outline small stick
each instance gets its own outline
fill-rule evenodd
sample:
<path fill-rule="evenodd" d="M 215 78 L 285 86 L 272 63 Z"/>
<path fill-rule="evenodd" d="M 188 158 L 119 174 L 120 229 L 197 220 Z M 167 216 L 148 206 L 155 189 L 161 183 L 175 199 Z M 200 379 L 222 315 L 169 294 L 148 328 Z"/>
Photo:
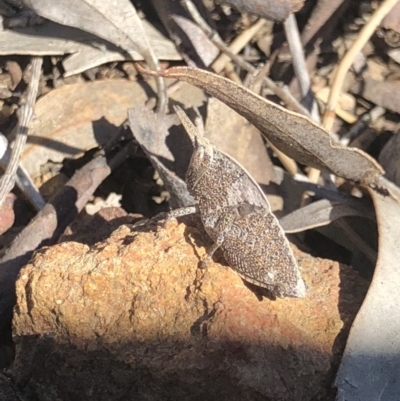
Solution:
<path fill-rule="evenodd" d="M 263 26 L 265 25 L 266 21 L 265 19 L 260 19 L 249 28 L 244 31 L 235 38 L 229 46 L 232 53 L 237 54 L 244 48 Z M 230 61 L 230 57 L 223 53 L 216 58 L 211 65 L 211 67 L 216 73 L 220 73 L 226 65 Z"/>
<path fill-rule="evenodd" d="M 284 153 L 278 149 L 264 136 L 265 139 L 267 140 L 268 144 L 275 153 L 278 158 L 287 171 L 293 176 L 294 176 L 299 173 L 298 172 L 298 167 L 296 161 L 288 156 Z"/>
<path fill-rule="evenodd" d="M 346 233 L 346 238 L 352 242 L 372 263 L 376 263 L 377 257 L 377 252 L 373 249 L 368 244 L 353 228 L 345 219 L 339 219 L 335 221 L 335 224 L 343 229 Z"/>
<path fill-rule="evenodd" d="M 398 2 L 398 0 L 384 0 L 382 3 L 362 29 L 357 38 L 342 60 L 335 74 L 332 84 L 325 112 L 323 118 L 323 126 L 329 131 L 332 129 L 335 117 L 335 110 L 343 83 L 347 72 L 351 66 L 354 60 L 357 55 L 368 41 L 385 16 L 387 15 Z"/>
<path fill-rule="evenodd" d="M 7 194 L 11 191 L 15 184 L 17 171 L 21 155 L 27 139 L 28 128 L 33 116 L 34 105 L 36 100 L 41 72 L 42 58 L 38 57 L 34 57 L 32 60 L 32 75 L 28 87 L 26 99 L 26 104 L 22 105 L 19 111 L 19 119 L 16 136 L 9 163 L 4 175 L 0 178 L 0 207 L 3 203 Z"/>
<path fill-rule="evenodd" d="M 242 81 L 234 69 L 234 64 L 233 66 L 232 62 L 228 62 L 223 70 L 226 77 L 239 84 L 242 84 Z"/>
<path fill-rule="evenodd" d="M 340 102 L 338 102 L 335 109 L 335 114 L 348 124 L 351 125 L 357 122 L 357 117 L 352 113 L 341 108 Z M 316 93 L 316 98 L 321 101 L 324 105 L 324 108 L 328 100 L 329 94 L 329 88 L 325 88 Z M 336 138 L 332 138 L 336 141 L 340 140 L 339 139 L 338 136 Z M 328 89 L 328 91 L 325 90 Z"/>
<path fill-rule="evenodd" d="M 133 7 L 131 17 L 132 19 L 131 24 L 138 26 L 137 35 L 142 37 L 138 43 L 133 38 L 129 38 L 132 48 L 130 47 L 126 49 L 129 55 L 130 54 L 134 60 L 132 49 L 138 50 L 152 70 L 158 71 L 161 69 L 159 61 L 144 29 L 142 21 L 137 12 L 135 7 Z M 165 114 L 168 104 L 167 90 L 165 81 L 162 76 L 156 76 L 155 78 L 157 89 L 157 96 L 156 113 Z"/>
<path fill-rule="evenodd" d="M 265 65 L 260 68 L 255 77 L 251 85 L 251 89 L 255 92 L 259 94 L 261 94 L 262 85 L 265 77 L 269 74 L 270 70 L 270 69 L 276 58 L 278 54 L 278 51 L 274 51 L 271 55 L 269 59 L 265 64 Z"/>
<path fill-rule="evenodd" d="M 218 49 L 224 53 L 243 69 L 251 73 L 257 70 L 254 66 L 247 62 L 237 55 L 233 53 L 220 37 L 217 32 L 210 27 L 202 17 L 191 0 L 182 0 L 182 3 L 202 31 L 208 36 L 210 40 Z M 264 81 L 265 85 L 274 93 L 284 101 L 289 108 L 299 113 L 309 116 L 310 114 L 307 109 L 300 104 L 292 95 L 288 90 L 279 86 L 273 81 L 265 76 Z"/>
<path fill-rule="evenodd" d="M 33 182 L 27 171 L 26 171 L 21 164 L 17 169 L 15 179 L 16 184 L 28 200 L 34 207 L 38 212 L 45 206 L 45 202 L 39 191 Z M 9 164 L 11 155 L 11 149 L 8 144 L 7 138 L 0 133 L 0 167 L 5 170 Z"/>
<path fill-rule="evenodd" d="M 347 146 L 355 138 L 368 126 L 370 122 L 373 122 L 385 114 L 386 110 L 380 106 L 376 106 L 367 113 L 363 114 L 360 118 L 351 128 L 346 134 L 342 136 L 339 142 L 342 145 Z"/>
<path fill-rule="evenodd" d="M 306 107 L 311 111 L 311 117 L 315 122 L 320 123 L 320 118 L 317 103 L 311 89 L 311 83 L 307 68 L 306 62 L 300 36 L 297 24 L 297 22 L 293 13 L 292 12 L 284 22 L 284 27 L 289 47 L 291 53 L 294 70 L 298 80 L 302 97 Z"/>

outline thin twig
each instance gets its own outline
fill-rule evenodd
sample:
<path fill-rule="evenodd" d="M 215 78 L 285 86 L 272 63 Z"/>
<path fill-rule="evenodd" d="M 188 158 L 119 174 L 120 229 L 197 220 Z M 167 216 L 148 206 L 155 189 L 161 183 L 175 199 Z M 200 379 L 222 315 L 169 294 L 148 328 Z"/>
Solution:
<path fill-rule="evenodd" d="M 245 47 L 256 34 L 265 24 L 267 20 L 260 19 L 250 27 L 237 36 L 232 42 L 229 47 L 232 53 L 237 54 Z M 230 57 L 223 53 L 216 58 L 211 65 L 211 67 L 216 73 L 220 73 L 224 68 L 229 61 L 230 63 Z"/>
<path fill-rule="evenodd" d="M 225 66 L 224 71 L 224 75 L 228 78 L 234 82 L 239 83 L 237 84 L 242 84 L 242 82 L 240 78 L 236 72 L 235 71 L 233 63 L 230 60 Z"/>
<path fill-rule="evenodd" d="M 45 206 L 45 202 L 39 191 L 33 182 L 27 171 L 21 165 L 17 168 L 15 180 L 16 184 L 21 191 L 25 196 L 29 202 L 33 205 L 36 210 L 39 211 Z M 6 170 L 10 162 L 11 153 L 11 148 L 9 147 L 7 139 L 4 135 L 0 133 L 0 167 Z"/>
<path fill-rule="evenodd" d="M 359 120 L 355 123 L 347 133 L 342 136 L 339 142 L 342 145 L 346 146 L 364 130 L 370 123 L 375 121 L 386 113 L 386 109 L 379 106 L 376 106 L 367 113 L 361 116 Z"/>
<path fill-rule="evenodd" d="M 157 76 L 159 77 L 155 77 L 156 84 L 157 88 L 157 92 L 158 98 L 157 96 L 156 112 L 158 113 L 165 114 L 167 107 L 168 98 L 167 95 L 167 89 L 164 77 Z M 146 55 L 146 62 L 152 69 L 157 71 L 161 70 L 159 62 L 155 55 L 154 51 L 149 51 Z"/>
<path fill-rule="evenodd" d="M 238 54 L 248 43 L 261 28 L 266 22 L 264 19 L 259 19 L 256 23 L 249 28 L 244 31 L 233 40 L 229 46 L 229 48 L 234 54 Z M 224 71 L 225 76 L 233 81 L 237 83 L 242 84 L 242 82 L 239 76 L 236 72 L 233 65 L 232 61 L 225 53 L 221 53 L 213 62 L 210 67 L 217 73 Z"/>
<path fill-rule="evenodd" d="M 292 58 L 293 67 L 298 80 L 301 93 L 305 107 L 310 110 L 312 119 L 319 124 L 320 122 L 320 118 L 317 103 L 311 89 L 311 83 L 307 68 L 306 62 L 300 36 L 297 24 L 297 22 L 293 13 L 292 12 L 284 22 L 284 27 L 288 44 Z"/>
<path fill-rule="evenodd" d="M 368 41 L 385 16 L 387 15 L 398 2 L 398 0 L 385 0 L 375 12 L 370 19 L 361 30 L 357 38 L 340 63 L 333 80 L 325 112 L 323 118 L 323 126 L 329 131 L 332 129 L 335 117 L 335 110 L 343 83 L 347 72 L 351 66 L 354 60 L 357 55 Z"/>
<path fill-rule="evenodd" d="M 133 49 L 138 51 L 143 57 L 152 70 L 157 71 L 161 69 L 159 61 L 144 29 L 142 21 L 137 12 L 134 6 L 131 11 L 132 24 L 136 25 L 139 29 L 137 33 L 141 36 L 140 41 L 135 41 L 133 37 L 128 37 Z M 155 77 L 157 89 L 157 94 L 158 96 L 156 108 L 157 113 L 165 114 L 167 107 L 167 103 L 168 101 L 166 85 L 164 78 L 160 76 Z M 134 58 L 133 52 L 130 48 L 126 48 L 127 52 Z"/>
<path fill-rule="evenodd" d="M 360 234 L 356 232 L 352 226 L 344 219 L 339 219 L 335 221 L 335 225 L 339 226 L 345 231 L 346 235 L 346 239 L 352 242 L 372 263 L 376 263 L 377 257 L 377 252 L 362 238 Z"/>
<path fill-rule="evenodd" d="M 167 98 L 173 93 L 179 89 L 180 89 L 182 85 L 182 81 L 176 81 L 172 83 L 167 88 Z M 157 102 L 156 98 L 152 97 L 146 102 L 146 108 L 150 110 L 152 110 L 155 106 Z"/>
<path fill-rule="evenodd" d="M 42 210 L 46 203 L 42 196 L 26 169 L 21 165 L 17 168 L 16 177 L 16 184 L 21 191 L 34 208 L 38 211 Z"/>
<path fill-rule="evenodd" d="M 212 29 L 202 17 L 191 0 L 182 0 L 183 5 L 203 32 L 207 35 L 212 43 L 221 51 L 231 58 L 235 63 L 248 72 L 253 73 L 256 69 L 254 66 L 247 62 L 237 55 L 233 53 L 220 37 L 217 32 Z M 300 104 L 290 93 L 288 90 L 279 86 L 269 78 L 265 76 L 264 81 L 266 86 L 286 103 L 287 107 L 295 111 L 308 116 L 310 115 L 307 109 Z"/>
<path fill-rule="evenodd" d="M 357 118 L 353 113 L 343 109 L 340 103 L 340 97 L 338 102 L 335 108 L 335 114 L 348 124 L 351 125 L 356 123 L 357 122 Z M 323 107 L 325 108 L 328 101 L 329 93 L 329 87 L 327 87 L 322 89 L 316 93 L 316 97 L 319 101 L 323 103 Z M 333 137 L 334 141 L 338 141 L 339 137 L 335 133 L 334 135 L 337 137 Z M 331 138 L 333 134 L 332 132 L 331 131 Z M 346 94 L 340 94 L 342 95 L 340 96 L 344 95 Z"/>
<path fill-rule="evenodd" d="M 165 114 L 167 108 L 167 104 L 168 100 L 166 83 L 164 78 L 157 76 L 155 79 L 157 90 L 156 112 L 158 113 Z M 159 62 L 155 55 L 153 51 L 149 51 L 146 55 L 145 59 L 150 68 L 155 71 L 160 71 L 161 69 Z"/>
<path fill-rule="evenodd" d="M 26 99 L 26 103 L 22 105 L 19 111 L 19 121 L 17 127 L 16 137 L 12 151 L 9 164 L 8 165 L 5 173 L 0 180 L 0 206 L 2 205 L 7 194 L 11 191 L 15 184 L 16 174 L 21 156 L 27 139 L 29 125 L 33 116 L 34 110 L 34 106 L 37 96 L 42 63 L 42 58 L 38 57 L 34 57 L 31 64 L 32 70 L 31 80 L 29 81 Z"/>
<path fill-rule="evenodd" d="M 265 77 L 269 74 L 271 67 L 275 61 L 276 58 L 278 54 L 278 50 L 275 50 L 271 55 L 269 59 L 258 71 L 251 85 L 251 89 L 256 93 L 261 94 L 262 85 Z"/>
<path fill-rule="evenodd" d="M 263 135 L 265 140 L 269 143 L 268 144 L 275 153 L 278 158 L 287 171 L 293 176 L 294 176 L 299 173 L 298 172 L 298 167 L 296 161 L 288 156 L 277 148 L 269 141 L 265 135 Z"/>

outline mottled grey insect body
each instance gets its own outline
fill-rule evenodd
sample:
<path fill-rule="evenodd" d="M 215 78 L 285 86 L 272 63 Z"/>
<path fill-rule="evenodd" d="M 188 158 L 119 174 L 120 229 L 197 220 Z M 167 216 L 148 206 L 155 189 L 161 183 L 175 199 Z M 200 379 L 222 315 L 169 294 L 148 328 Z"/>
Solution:
<path fill-rule="evenodd" d="M 293 254 L 286 237 L 275 216 L 271 213 L 270 206 L 264 194 L 257 184 L 242 166 L 229 156 L 218 150 L 205 138 L 199 135 L 196 128 L 181 109 L 176 110 L 186 130 L 193 140 L 194 150 L 186 176 L 186 182 L 190 194 L 195 198 L 204 228 L 215 244 L 202 264 L 207 264 L 215 250 L 220 247 L 228 264 L 245 280 L 262 287 L 266 288 L 275 295 L 281 297 L 304 297 L 306 289 Z"/>

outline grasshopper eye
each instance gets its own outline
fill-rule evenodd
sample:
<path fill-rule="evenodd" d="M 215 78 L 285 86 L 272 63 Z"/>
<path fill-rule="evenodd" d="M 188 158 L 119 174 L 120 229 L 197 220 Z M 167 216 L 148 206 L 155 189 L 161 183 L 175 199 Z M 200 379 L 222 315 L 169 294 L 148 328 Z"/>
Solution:
<path fill-rule="evenodd" d="M 204 160 L 205 150 L 203 146 L 199 146 L 196 153 L 197 153 L 197 158 L 202 161 Z"/>
<path fill-rule="evenodd" d="M 205 150 L 203 146 L 196 144 L 192 157 L 192 164 L 193 162 L 196 166 L 200 166 L 202 163 L 204 159 L 205 155 Z"/>

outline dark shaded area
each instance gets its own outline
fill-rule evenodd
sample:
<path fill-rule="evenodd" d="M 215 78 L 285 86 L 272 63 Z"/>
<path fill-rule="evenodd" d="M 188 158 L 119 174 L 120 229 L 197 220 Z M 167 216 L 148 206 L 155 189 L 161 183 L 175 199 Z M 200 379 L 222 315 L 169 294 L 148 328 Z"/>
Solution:
<path fill-rule="evenodd" d="M 283 383 L 287 396 L 270 398 L 264 394 L 265 386 L 262 382 L 266 373 L 260 372 L 260 377 L 250 379 L 246 375 L 251 373 L 254 365 L 260 363 L 253 357 L 259 352 L 264 354 L 266 346 L 236 342 L 207 342 L 207 332 L 200 328 L 192 330 L 191 339 L 183 341 L 174 339 L 152 342 L 96 345 L 94 350 L 83 349 L 71 344 L 61 344 L 50 333 L 39 336 L 28 336 L 17 339 L 17 356 L 15 364 L 9 373 L 10 380 L 8 386 L 17 389 L 20 398 L 9 396 L 4 400 L 39 400 L 54 399 L 66 401 L 103 400 L 189 400 L 202 401 L 227 400 L 240 401 L 317 400 L 329 401 L 334 399 L 329 386 L 330 378 L 327 377 L 325 390 L 314 388 L 316 381 L 309 377 L 302 377 L 303 389 L 296 388 L 290 383 Z M 267 351 L 271 355 L 281 355 L 281 351 L 272 347 Z M 254 352 L 249 354 L 248 350 L 250 346 Z M 283 385 L 277 381 L 277 389 Z M 289 348 L 288 355 L 292 354 Z"/>
<path fill-rule="evenodd" d="M 121 208 L 110 207 L 108 208 L 104 208 L 94 215 L 86 215 L 81 219 L 76 221 L 68 227 L 68 232 L 63 234 L 58 242 L 74 241 L 91 246 L 107 238 L 120 226 L 124 224 L 133 224 L 142 219 L 144 217 L 138 214 L 129 215 Z"/>
<path fill-rule="evenodd" d="M 341 279 L 340 284 L 339 300 L 338 307 L 341 319 L 343 322 L 343 327 L 342 329 L 336 338 L 332 348 L 332 365 L 338 367 L 341 361 L 344 350 L 344 344 L 346 343 L 354 317 L 349 315 L 349 306 L 358 303 L 356 294 L 363 290 L 365 283 L 361 280 L 356 280 L 352 281 L 346 280 L 346 271 L 347 266 L 340 264 L 340 275 Z M 357 310 L 362 306 L 359 303 Z"/>

